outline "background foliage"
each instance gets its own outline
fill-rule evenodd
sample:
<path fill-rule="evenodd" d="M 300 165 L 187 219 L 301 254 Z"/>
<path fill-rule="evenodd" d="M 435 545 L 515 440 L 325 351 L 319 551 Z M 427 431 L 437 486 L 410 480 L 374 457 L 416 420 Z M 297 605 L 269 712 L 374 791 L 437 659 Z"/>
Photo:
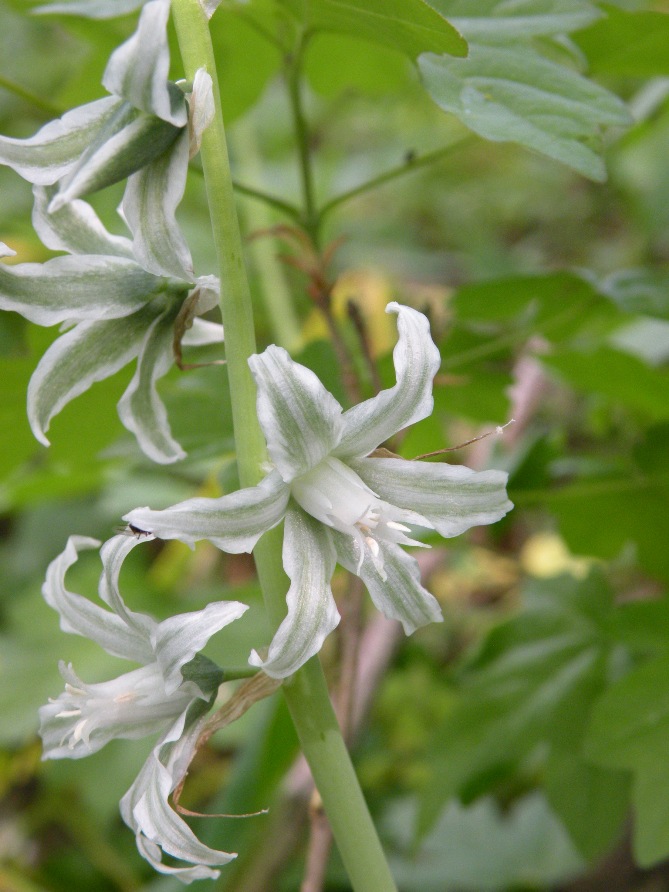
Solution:
<path fill-rule="evenodd" d="M 317 198 L 328 210 L 319 223 L 323 246 L 343 236 L 329 268 L 334 314 L 366 394 L 374 387 L 352 320 L 361 314 L 381 380 L 390 381 L 393 329 L 382 309 L 391 298 L 428 310 L 443 358 L 434 416 L 417 425 L 397 447 L 407 457 L 458 444 L 515 416 L 503 438 L 482 440 L 448 460 L 507 468 L 515 510 L 501 525 L 451 542 L 430 568 L 430 586 L 445 607 L 446 623 L 403 640 L 379 684 L 371 714 L 355 744 L 355 760 L 402 890 L 626 889 L 669 888 L 669 547 L 669 170 L 665 158 L 669 124 L 669 11 L 665 3 L 624 0 L 606 6 L 565 0 L 527 0 L 522 18 L 494 0 L 473 4 L 449 0 L 386 3 L 372 26 L 352 7 L 325 2 L 264 3 L 224 4 L 212 21 L 237 179 L 299 205 L 298 167 L 280 52 L 262 33 L 269 21 L 282 33 L 305 15 L 322 30 L 309 45 L 303 71 Z M 92 680 L 108 676 L 112 660 L 84 639 L 62 636 L 39 591 L 45 568 L 72 531 L 107 539 L 122 513 L 137 505 L 162 506 L 194 494 L 228 491 L 236 486 L 225 367 L 170 373 L 162 387 L 175 434 L 190 456 L 168 471 L 150 466 L 116 418 L 115 404 L 132 370 L 94 387 L 54 420 L 49 451 L 33 440 L 25 416 L 26 385 L 39 356 L 55 336 L 8 313 L 0 318 L 2 574 L 0 613 L 0 888 L 10 890 L 169 890 L 173 884 L 150 876 L 118 816 L 117 803 L 144 758 L 141 743 L 117 742 L 82 763 L 41 765 L 36 708 L 60 690 L 57 661 L 65 657 Z M 202 832 L 217 846 L 244 852 L 221 876 L 220 890 L 298 889 L 304 846 L 304 806 L 292 766 L 297 746 L 281 704 L 269 702 L 217 737 L 188 782 L 188 804 L 202 811 L 246 813 L 271 804 L 269 818 L 210 821 Z M 100 77 L 109 54 L 134 28 L 133 16 L 109 21 L 30 17 L 24 0 L 3 0 L 0 40 L 0 131 L 22 137 L 65 109 L 101 95 Z M 122 580 L 129 604 L 160 616 L 224 597 L 245 600 L 253 608 L 210 646 L 226 664 L 243 664 L 253 643 L 267 637 L 251 561 L 202 544 L 192 554 L 178 543 L 153 544 L 134 553 Z M 247 242 L 263 344 L 277 338 L 276 300 L 288 294 L 297 323 L 290 349 L 345 402 L 346 387 L 294 240 L 263 235 Z M 10 171 L 0 168 L 0 237 L 30 261 L 48 257 L 30 229 L 30 188 Z M 193 174 L 180 216 L 201 274 L 215 269 L 201 179 Z M 240 212 L 247 234 L 292 221 L 240 191 Z M 92 557 L 71 572 L 72 589 L 93 592 L 98 569 Z M 111 227 L 121 192 L 114 187 L 94 197 L 95 206 Z M 344 202 L 333 199 L 392 169 L 399 175 Z M 447 15 L 471 42 L 466 60 L 457 36 L 433 11 Z M 327 889 L 347 888 L 335 860 Z"/>

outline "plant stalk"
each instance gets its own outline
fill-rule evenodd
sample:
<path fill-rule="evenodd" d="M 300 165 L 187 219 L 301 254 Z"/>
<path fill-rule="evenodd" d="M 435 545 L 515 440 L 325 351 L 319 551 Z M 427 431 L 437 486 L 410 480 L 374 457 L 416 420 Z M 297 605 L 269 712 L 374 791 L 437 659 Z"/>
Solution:
<path fill-rule="evenodd" d="M 197 69 L 204 67 L 213 79 L 216 117 L 203 135 L 201 153 L 207 193 L 221 276 L 221 305 L 226 334 L 226 348 L 240 480 L 242 486 L 256 485 L 262 474 L 261 465 L 266 459 L 266 449 L 256 413 L 254 384 L 247 362 L 256 349 L 250 293 L 243 261 L 242 245 L 236 213 L 214 57 L 206 16 L 198 0 L 173 0 L 172 7 L 186 77 L 192 81 Z M 283 688 L 297 732 L 320 794 L 354 892 L 397 892 L 336 719 L 319 659 L 313 657 Z M 278 528 L 262 537 L 255 550 L 255 558 L 271 625 L 276 628 L 285 615 L 285 596 L 288 586 L 281 559 L 282 534 Z"/>

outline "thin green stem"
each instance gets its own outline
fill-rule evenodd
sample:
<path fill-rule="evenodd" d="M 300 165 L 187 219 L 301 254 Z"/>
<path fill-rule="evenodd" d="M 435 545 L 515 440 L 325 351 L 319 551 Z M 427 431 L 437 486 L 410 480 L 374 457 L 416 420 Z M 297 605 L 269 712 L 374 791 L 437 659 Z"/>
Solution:
<path fill-rule="evenodd" d="M 0 89 L 4 89 L 20 98 L 46 114 L 53 117 L 59 117 L 63 112 L 63 110 L 34 93 L 28 90 L 21 85 L 3 75 L 0 75 Z"/>
<path fill-rule="evenodd" d="M 302 187 L 304 214 L 302 221 L 305 229 L 312 239 L 316 248 L 318 248 L 319 231 L 318 220 L 318 214 L 316 206 L 311 155 L 310 136 L 303 109 L 302 100 L 301 63 L 307 38 L 303 36 L 297 49 L 288 59 L 288 65 L 286 74 L 289 97 L 292 111 L 298 153 L 300 174 Z"/>
<path fill-rule="evenodd" d="M 253 485 L 259 480 L 266 451 L 255 409 L 255 391 L 247 360 L 256 349 L 250 295 L 243 262 L 241 238 L 237 221 L 213 51 L 206 17 L 198 0 L 173 0 L 172 8 L 186 76 L 192 80 L 197 69 L 204 67 L 213 78 L 216 118 L 203 134 L 201 151 L 205 180 L 221 274 L 221 303 L 226 335 L 226 348 L 240 480 L 243 486 Z M 397 892 L 334 714 L 320 662 L 314 657 L 283 687 L 290 712 L 321 797 L 354 892 Z M 276 628 L 285 615 L 285 597 L 288 586 L 281 559 L 282 537 L 280 529 L 276 528 L 262 537 L 255 550 L 255 558 L 271 625 Z"/>
<path fill-rule="evenodd" d="M 455 148 L 462 146 L 470 137 L 464 138 L 446 146 L 416 158 L 409 158 L 399 165 L 333 198 L 321 207 L 318 217 L 318 226 L 320 227 L 327 216 L 338 207 L 354 199 L 363 194 L 394 180 L 442 160 L 447 155 Z"/>
<path fill-rule="evenodd" d="M 233 183 L 234 190 L 240 194 L 257 200 L 280 211 L 291 218 L 296 222 L 300 222 L 302 220 L 300 210 L 295 206 L 277 197 L 263 191 L 245 185 L 235 180 Z"/>

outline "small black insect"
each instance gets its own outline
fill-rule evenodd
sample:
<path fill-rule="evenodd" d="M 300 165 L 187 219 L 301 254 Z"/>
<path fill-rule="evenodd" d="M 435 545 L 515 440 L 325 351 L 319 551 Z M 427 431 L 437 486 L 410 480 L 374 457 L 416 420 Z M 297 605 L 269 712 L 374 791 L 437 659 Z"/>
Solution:
<path fill-rule="evenodd" d="M 126 524 L 128 525 L 118 527 L 116 532 L 126 535 L 132 535 L 139 540 L 143 537 L 148 537 L 153 535 L 152 532 L 144 530 L 130 523 Z"/>

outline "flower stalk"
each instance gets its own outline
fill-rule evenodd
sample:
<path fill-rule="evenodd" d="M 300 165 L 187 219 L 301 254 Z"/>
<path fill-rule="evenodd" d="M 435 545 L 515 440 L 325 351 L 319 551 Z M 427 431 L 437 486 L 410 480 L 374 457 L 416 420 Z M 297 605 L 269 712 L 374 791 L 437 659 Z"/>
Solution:
<path fill-rule="evenodd" d="M 226 348 L 240 480 L 243 487 L 258 484 L 267 454 L 256 412 L 256 390 L 247 360 L 256 350 L 250 294 L 243 261 L 242 245 L 236 213 L 214 58 L 206 16 L 198 0 L 173 0 L 173 14 L 187 79 L 192 78 L 199 67 L 204 67 L 212 77 L 216 110 L 214 121 L 202 136 L 201 156 L 221 276 L 221 306 L 226 335 Z M 334 714 L 320 663 L 314 657 L 284 687 L 285 696 L 302 746 L 322 798 L 345 866 L 355 892 L 394 892 L 395 886 Z M 288 582 L 282 567 L 280 530 L 274 528 L 256 546 L 255 557 L 270 621 L 276 628 L 285 611 L 285 598 Z"/>

